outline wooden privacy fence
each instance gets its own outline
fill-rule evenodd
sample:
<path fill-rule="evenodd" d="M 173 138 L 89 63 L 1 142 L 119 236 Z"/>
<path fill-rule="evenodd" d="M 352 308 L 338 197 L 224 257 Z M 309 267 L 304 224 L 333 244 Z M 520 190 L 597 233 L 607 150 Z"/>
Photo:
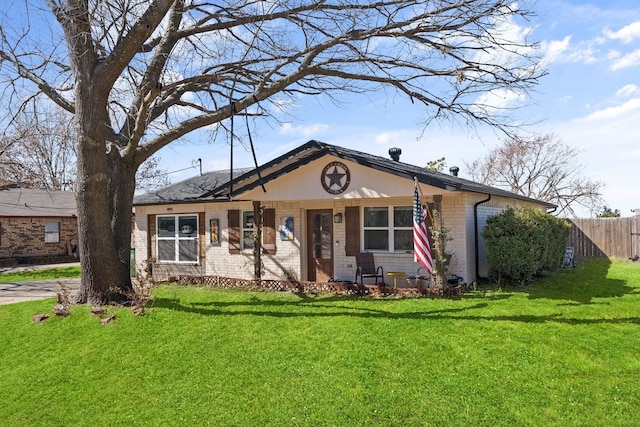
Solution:
<path fill-rule="evenodd" d="M 635 217 L 616 218 L 572 219 L 568 220 L 572 226 L 567 245 L 574 247 L 575 256 L 633 258 L 640 255 L 640 215 L 633 216 Z"/>

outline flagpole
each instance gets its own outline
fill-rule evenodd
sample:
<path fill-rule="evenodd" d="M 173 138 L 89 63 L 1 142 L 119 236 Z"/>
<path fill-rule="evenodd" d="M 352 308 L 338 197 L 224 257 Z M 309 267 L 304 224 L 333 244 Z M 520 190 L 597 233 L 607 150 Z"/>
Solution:
<path fill-rule="evenodd" d="M 434 223 L 434 219 L 430 208 L 428 204 L 429 203 L 425 203 L 425 207 L 430 220 L 433 225 L 435 225 Z M 420 193 L 420 199 L 424 198 L 424 195 L 420 186 L 418 180 L 416 176 L 414 176 L 414 182 L 418 189 Z"/>

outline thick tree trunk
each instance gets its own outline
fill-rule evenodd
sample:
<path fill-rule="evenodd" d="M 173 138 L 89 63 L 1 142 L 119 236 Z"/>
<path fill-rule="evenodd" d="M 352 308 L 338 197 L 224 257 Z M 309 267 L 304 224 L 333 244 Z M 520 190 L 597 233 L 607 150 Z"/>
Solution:
<path fill-rule="evenodd" d="M 96 86 L 88 84 L 76 89 L 76 119 L 78 162 L 76 196 L 78 220 L 79 249 L 82 275 L 80 289 L 75 302 L 97 305 L 106 304 L 110 299 L 110 288 L 116 288 L 125 293 L 131 290 L 131 280 L 129 276 L 129 260 L 132 202 L 135 183 L 135 168 L 126 165 L 114 146 L 108 147 L 107 141 L 108 129 L 108 115 L 104 96 L 99 96 L 95 90 Z"/>
<path fill-rule="evenodd" d="M 105 152 L 86 157 L 95 160 L 83 165 L 82 170 L 86 178 L 78 183 L 76 194 L 78 210 L 79 244 L 82 275 L 80 290 L 76 302 L 98 305 L 104 304 L 114 297 L 121 298 L 132 290 L 130 274 L 130 253 L 132 214 L 132 202 L 135 185 L 135 170 L 124 166 L 120 158 L 107 159 Z M 112 295 L 117 288 L 117 295 Z"/>
<path fill-rule="evenodd" d="M 135 178 L 136 170 L 135 166 L 116 155 L 115 154 L 111 167 L 111 178 L 109 184 L 109 191 L 112 204 L 111 213 L 111 220 L 112 228 L 119 264 L 118 273 L 119 275 L 118 286 L 121 292 L 128 292 L 132 291 L 132 286 L 130 276 L 130 261 L 131 239 L 133 212 L 133 200 L 135 188 Z"/>
<path fill-rule="evenodd" d="M 108 105 L 111 92 L 117 79 L 125 65 L 136 52 L 136 43 L 143 43 L 163 17 L 172 2 L 162 2 L 159 8 L 152 4 L 146 17 L 151 21 L 138 26 L 129 42 L 124 42 L 121 49 L 116 49 L 113 57 L 106 58 L 98 54 L 92 36 L 92 26 L 96 25 L 86 0 L 67 0 L 51 7 L 64 29 L 74 81 L 74 122 L 76 130 L 77 177 L 76 188 L 76 200 L 78 216 L 78 235 L 82 279 L 76 302 L 100 305 L 109 301 L 109 288 L 118 288 L 120 294 L 131 291 L 131 280 L 129 276 L 131 219 L 136 167 L 134 159 L 134 150 L 123 150 L 127 138 L 118 139 L 112 126 Z"/>
<path fill-rule="evenodd" d="M 96 185 L 87 185 L 86 188 L 77 190 L 79 245 L 81 268 L 81 285 L 76 302 L 100 305 L 108 301 L 107 291 L 112 286 L 119 287 L 121 284 L 120 261 L 117 255 L 115 240 L 111 227 L 111 217 L 109 213 L 109 203 L 106 188 L 99 192 L 95 190 Z"/>

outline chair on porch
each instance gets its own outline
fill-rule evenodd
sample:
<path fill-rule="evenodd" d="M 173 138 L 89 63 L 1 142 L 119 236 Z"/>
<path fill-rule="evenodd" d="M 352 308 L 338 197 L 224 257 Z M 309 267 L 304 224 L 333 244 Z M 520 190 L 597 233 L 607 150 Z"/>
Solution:
<path fill-rule="evenodd" d="M 385 286 L 384 277 L 384 272 L 382 266 L 375 266 L 375 263 L 373 253 L 367 252 L 361 253 L 356 253 L 356 263 L 357 265 L 355 282 L 363 286 L 363 280 L 366 278 L 372 278 L 376 279 L 376 285 L 379 277 Z"/>

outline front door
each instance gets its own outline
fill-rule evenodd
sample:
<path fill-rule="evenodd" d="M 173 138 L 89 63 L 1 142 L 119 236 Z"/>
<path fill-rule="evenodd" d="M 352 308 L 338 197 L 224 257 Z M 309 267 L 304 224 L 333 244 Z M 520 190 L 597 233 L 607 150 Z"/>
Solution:
<path fill-rule="evenodd" d="M 332 214 L 332 210 L 311 210 L 307 212 L 307 245 L 309 281 L 325 282 L 333 277 L 333 255 Z"/>

